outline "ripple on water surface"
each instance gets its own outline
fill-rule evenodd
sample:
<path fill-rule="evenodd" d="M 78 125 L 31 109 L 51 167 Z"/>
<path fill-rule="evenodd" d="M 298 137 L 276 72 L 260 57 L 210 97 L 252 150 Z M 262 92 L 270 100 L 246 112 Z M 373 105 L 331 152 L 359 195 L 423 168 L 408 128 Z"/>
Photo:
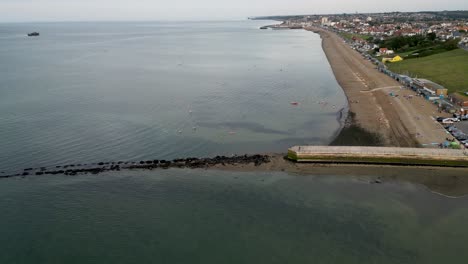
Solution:
<path fill-rule="evenodd" d="M 290 145 L 305 144 L 327 144 L 340 125 L 336 118 L 338 112 L 346 103 L 345 96 L 336 81 L 321 48 L 319 35 L 300 30 L 280 31 L 262 31 L 257 28 L 266 21 L 240 21 L 242 22 L 170 23 L 77 23 L 0 24 L 2 47 L 0 51 L 0 88 L 0 170 L 7 170 L 51 165 L 102 161 L 222 155 L 271 152 L 284 152 Z M 28 31 L 33 27 L 42 35 L 38 38 L 9 38 Z"/>
<path fill-rule="evenodd" d="M 294 176 L 283 173 L 249 173 L 194 170 L 167 170 L 154 172 L 127 172 L 89 176 L 62 177 L 57 176 L 2 180 L 0 187 L 0 206 L 2 213 L 0 220 L 0 242 L 4 251 L 0 256 L 0 263 L 49 263 L 53 260 L 63 263 L 88 263 L 92 262 L 132 263 L 139 262 L 186 263 L 196 259 L 204 263 L 305 263 L 309 262 L 330 263 L 463 263 L 467 259 L 464 243 L 468 238 L 464 224 L 468 219 L 467 198 L 449 199 L 433 194 L 418 186 L 409 184 L 389 183 L 372 185 L 358 178 L 327 176 Z"/>

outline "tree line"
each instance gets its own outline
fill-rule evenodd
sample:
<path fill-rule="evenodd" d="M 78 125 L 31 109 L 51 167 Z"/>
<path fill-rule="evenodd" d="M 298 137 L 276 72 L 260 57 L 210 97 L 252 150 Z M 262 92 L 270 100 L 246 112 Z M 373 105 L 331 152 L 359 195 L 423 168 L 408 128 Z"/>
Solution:
<path fill-rule="evenodd" d="M 405 36 L 399 36 L 390 38 L 382 41 L 376 38 L 373 42 L 377 44 L 381 47 L 385 47 L 399 53 L 408 52 L 414 52 L 408 57 L 421 57 L 455 49 L 457 49 L 459 40 L 455 39 L 447 40 L 443 41 L 438 39 L 437 38 L 435 33 L 430 33 L 425 35 Z"/>

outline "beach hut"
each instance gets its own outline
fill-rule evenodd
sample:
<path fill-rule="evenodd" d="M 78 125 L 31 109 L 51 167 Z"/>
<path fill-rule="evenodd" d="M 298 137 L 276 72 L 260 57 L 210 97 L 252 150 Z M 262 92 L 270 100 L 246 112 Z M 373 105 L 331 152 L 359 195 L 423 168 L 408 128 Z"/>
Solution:
<path fill-rule="evenodd" d="M 403 84 L 407 87 L 410 87 L 412 82 L 412 79 L 408 76 L 404 75 L 400 75 L 399 78 L 399 82 Z"/>

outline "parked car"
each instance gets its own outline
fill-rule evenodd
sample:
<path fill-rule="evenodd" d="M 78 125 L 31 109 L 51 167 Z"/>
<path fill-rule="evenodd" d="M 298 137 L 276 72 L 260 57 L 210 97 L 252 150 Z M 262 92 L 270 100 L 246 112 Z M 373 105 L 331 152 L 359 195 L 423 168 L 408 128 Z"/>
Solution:
<path fill-rule="evenodd" d="M 442 117 L 437 117 L 436 120 L 437 122 L 441 122 L 446 118 Z"/>
<path fill-rule="evenodd" d="M 468 140 L 465 140 L 460 143 L 464 145 L 464 146 L 468 148 Z"/>
<path fill-rule="evenodd" d="M 447 118 L 445 119 L 440 123 L 444 124 L 448 124 L 452 125 L 456 122 L 458 121 L 455 121 L 451 118 Z"/>
<path fill-rule="evenodd" d="M 461 121 L 457 118 L 445 118 L 444 120 L 443 118 L 442 124 L 454 124 L 452 123 L 457 122 Z"/>
<path fill-rule="evenodd" d="M 464 120 L 468 120 L 468 114 L 464 115 L 460 115 L 456 113 L 455 114 L 454 112 L 453 117 L 464 121 Z"/>

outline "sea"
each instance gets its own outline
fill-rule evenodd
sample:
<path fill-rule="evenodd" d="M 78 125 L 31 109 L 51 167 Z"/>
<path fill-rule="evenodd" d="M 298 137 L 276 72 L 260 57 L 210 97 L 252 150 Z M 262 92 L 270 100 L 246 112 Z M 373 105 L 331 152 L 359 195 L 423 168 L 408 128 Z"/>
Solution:
<path fill-rule="evenodd" d="M 241 172 L 170 169 L 158 171 L 107 172 L 99 175 L 57 176 L 0 179 L 0 263 L 40 264 L 61 263 L 74 264 L 93 263 L 234 263 L 280 263 L 341 263 L 418 264 L 439 263 L 464 264 L 468 258 L 467 244 L 468 197 L 452 199 L 431 192 L 419 185 L 401 182 L 386 182 L 382 184 L 369 184 L 368 179 L 346 175 L 296 175 L 283 172 Z"/>
<path fill-rule="evenodd" d="M 259 30 L 260 26 L 276 23 L 275 21 L 239 21 L 179 22 L 116 22 L 0 23 L 0 174 L 21 171 L 25 168 L 106 161 L 131 161 L 255 153 L 283 153 L 292 145 L 327 145 L 342 127 L 347 106 L 345 95 L 337 83 L 321 47 L 321 38 L 316 34 L 302 30 Z M 354 263 L 466 263 L 468 234 L 468 197 L 450 198 L 430 191 L 422 185 L 395 181 L 373 184 L 356 170 L 354 175 L 323 175 L 277 172 L 170 169 L 166 170 L 106 172 L 98 175 L 60 175 L 34 176 L 0 179 L 0 263 L 70 263 Z M 33 30 L 41 34 L 37 37 L 26 37 Z"/>
<path fill-rule="evenodd" d="M 288 147 L 303 144 L 326 145 L 332 140 L 340 128 L 341 109 L 346 108 L 346 97 L 336 81 L 322 49 L 320 36 L 301 30 L 259 30 L 260 26 L 278 21 L 247 21 L 228 22 L 46 23 L 0 24 L 0 170 L 80 163 L 123 160 L 162 159 L 255 153 L 285 153 Z M 27 32 L 39 31 L 40 37 L 26 37 Z"/>

